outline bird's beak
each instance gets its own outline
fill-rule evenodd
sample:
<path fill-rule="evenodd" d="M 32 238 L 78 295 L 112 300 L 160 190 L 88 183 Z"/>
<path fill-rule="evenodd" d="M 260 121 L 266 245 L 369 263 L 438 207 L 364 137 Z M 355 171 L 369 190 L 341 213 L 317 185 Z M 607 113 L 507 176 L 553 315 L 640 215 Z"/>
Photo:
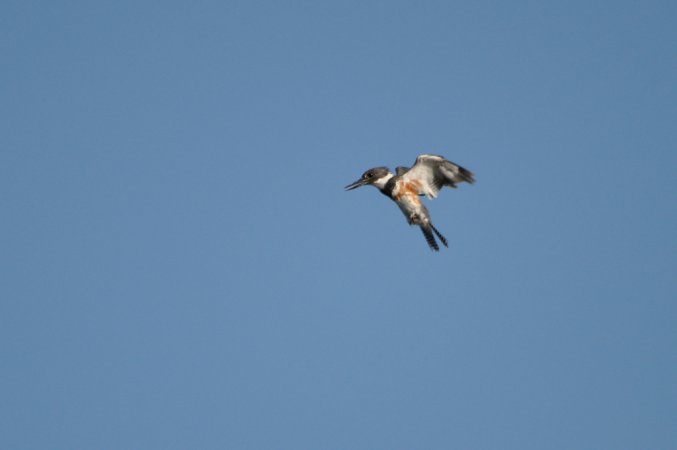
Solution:
<path fill-rule="evenodd" d="M 366 184 L 366 182 L 364 179 L 360 179 L 352 183 L 345 187 L 345 190 L 352 190 L 362 186 Z"/>

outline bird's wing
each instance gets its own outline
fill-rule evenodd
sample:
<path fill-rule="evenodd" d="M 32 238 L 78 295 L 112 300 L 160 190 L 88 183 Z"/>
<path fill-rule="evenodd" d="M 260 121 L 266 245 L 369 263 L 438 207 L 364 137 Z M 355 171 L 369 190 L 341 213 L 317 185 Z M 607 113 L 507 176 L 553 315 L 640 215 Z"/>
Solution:
<path fill-rule="evenodd" d="M 396 169 L 396 175 L 399 176 L 403 175 L 405 173 L 410 170 L 408 167 L 402 166 L 398 166 Z"/>
<path fill-rule="evenodd" d="M 437 155 L 422 154 L 418 156 L 415 163 L 410 170 L 400 176 L 405 180 L 414 183 L 420 186 L 418 190 L 420 195 L 425 195 L 429 198 L 435 198 L 444 185 L 455 188 L 457 183 L 463 182 L 474 183 L 474 178 L 473 173 L 464 168 Z"/>

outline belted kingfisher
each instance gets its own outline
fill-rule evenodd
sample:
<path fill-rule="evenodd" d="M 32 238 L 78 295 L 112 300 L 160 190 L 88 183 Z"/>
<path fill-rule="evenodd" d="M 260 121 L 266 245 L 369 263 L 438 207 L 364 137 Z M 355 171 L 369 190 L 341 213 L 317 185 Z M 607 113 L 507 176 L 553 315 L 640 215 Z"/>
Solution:
<path fill-rule="evenodd" d="M 352 190 L 365 185 L 372 185 L 376 187 L 385 195 L 395 201 L 407 219 L 410 225 L 419 225 L 428 244 L 432 250 L 439 251 L 439 247 L 435 238 L 435 234 L 446 248 L 448 243 L 445 237 L 433 226 L 427 209 L 418 196 L 424 195 L 429 199 L 435 199 L 444 185 L 455 189 L 457 183 L 466 182 L 473 184 L 475 180 L 473 173 L 464 168 L 437 155 L 422 154 L 417 157 L 414 165 L 410 168 L 401 166 L 396 168 L 396 174 L 392 173 L 387 167 L 378 167 L 367 170 L 360 179 L 345 187 L 346 190 Z"/>

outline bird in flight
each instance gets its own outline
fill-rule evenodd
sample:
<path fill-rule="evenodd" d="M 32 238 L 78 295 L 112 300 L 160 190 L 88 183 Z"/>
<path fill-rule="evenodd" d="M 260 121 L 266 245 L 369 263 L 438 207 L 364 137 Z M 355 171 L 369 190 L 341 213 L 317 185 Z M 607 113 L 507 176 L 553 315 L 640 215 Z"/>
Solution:
<path fill-rule="evenodd" d="M 456 189 L 457 183 L 466 182 L 473 184 L 475 180 L 472 172 L 438 155 L 422 154 L 417 157 L 414 165 L 410 168 L 401 166 L 396 168 L 395 175 L 386 167 L 378 167 L 367 170 L 357 181 L 345 187 L 346 190 L 352 190 L 362 186 L 369 185 L 375 186 L 385 195 L 395 201 L 407 219 L 410 225 L 418 225 L 431 249 L 439 252 L 439 246 L 435 238 L 435 234 L 446 248 L 448 243 L 445 237 L 433 226 L 428 210 L 422 202 L 419 196 L 425 196 L 429 199 L 435 199 L 440 191 L 445 185 Z"/>

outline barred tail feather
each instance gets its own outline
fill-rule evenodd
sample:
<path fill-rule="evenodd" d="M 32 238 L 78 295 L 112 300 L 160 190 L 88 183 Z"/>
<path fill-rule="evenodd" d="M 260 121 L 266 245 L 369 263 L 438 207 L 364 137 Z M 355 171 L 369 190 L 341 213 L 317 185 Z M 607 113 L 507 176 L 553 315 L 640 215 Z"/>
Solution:
<path fill-rule="evenodd" d="M 445 237 L 431 224 L 430 225 L 431 227 L 434 232 L 446 248 L 447 246 L 448 248 L 448 243 Z"/>
<path fill-rule="evenodd" d="M 423 234 L 427 242 L 431 249 L 435 251 L 439 251 L 439 247 L 435 239 L 433 232 L 434 228 L 428 225 L 420 225 Z"/>

